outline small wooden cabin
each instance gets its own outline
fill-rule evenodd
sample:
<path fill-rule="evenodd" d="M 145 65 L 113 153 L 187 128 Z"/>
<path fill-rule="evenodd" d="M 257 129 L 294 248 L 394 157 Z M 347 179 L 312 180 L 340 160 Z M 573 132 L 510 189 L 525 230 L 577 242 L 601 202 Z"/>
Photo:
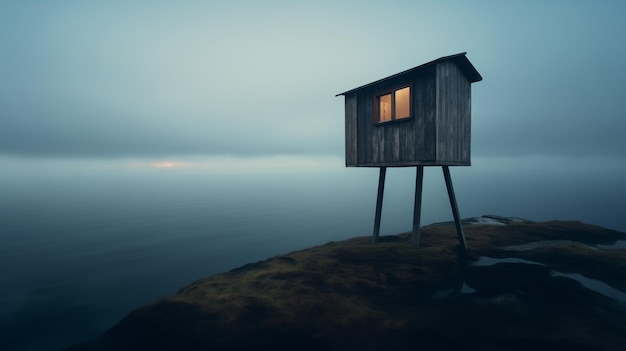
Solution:
<path fill-rule="evenodd" d="M 346 166 L 359 167 L 449 166 L 469 166 L 471 162 L 471 84 L 483 79 L 464 53 L 454 55 L 443 57 L 388 77 L 339 94 L 345 96 L 345 136 Z"/>

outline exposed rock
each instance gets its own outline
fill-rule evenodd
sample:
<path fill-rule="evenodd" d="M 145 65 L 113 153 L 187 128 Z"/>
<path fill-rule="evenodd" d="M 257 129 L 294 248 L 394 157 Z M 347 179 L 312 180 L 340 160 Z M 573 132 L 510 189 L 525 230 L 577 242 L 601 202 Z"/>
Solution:
<path fill-rule="evenodd" d="M 373 245 L 370 237 L 361 237 L 302 250 L 199 280 L 183 288 L 175 295 L 134 311 L 112 329 L 94 341 L 75 346 L 71 350 L 402 350 L 410 349 L 521 350 L 567 349 L 572 350 L 622 350 L 626 342 L 626 300 L 621 299 L 626 289 L 626 249 L 596 249 L 597 245 L 607 245 L 626 238 L 624 233 L 576 222 L 559 221 L 536 223 L 512 217 L 484 216 L 463 223 L 492 222 L 465 226 L 469 254 L 461 255 L 453 223 L 441 223 L 422 228 L 422 248 L 410 247 L 408 234 L 387 237 Z"/>
<path fill-rule="evenodd" d="M 471 224 L 492 225 L 505 225 L 515 223 L 532 223 L 532 221 L 525 219 L 517 217 L 505 217 L 494 215 L 484 215 L 480 217 L 474 217 L 463 219 L 462 224 Z"/>

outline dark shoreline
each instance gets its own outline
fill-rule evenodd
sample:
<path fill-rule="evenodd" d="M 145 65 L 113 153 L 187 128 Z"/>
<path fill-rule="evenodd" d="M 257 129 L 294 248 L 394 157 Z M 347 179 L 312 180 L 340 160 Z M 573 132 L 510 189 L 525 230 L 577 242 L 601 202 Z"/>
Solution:
<path fill-rule="evenodd" d="M 347 350 L 403 350 L 417 345 L 438 349 L 466 348 L 471 350 L 502 349 L 512 350 L 568 348 L 574 350 L 617 350 L 626 343 L 626 305 L 622 302 L 586 287 L 570 275 L 575 274 L 603 283 L 621 293 L 626 290 L 626 250 L 597 248 L 626 238 L 625 233 L 573 221 L 534 222 L 487 215 L 486 220 L 500 221 L 502 225 L 464 224 L 469 248 L 468 256 L 461 255 L 453 224 L 439 223 L 424 227 L 422 247 L 415 249 L 410 246 L 408 234 L 383 237 L 380 243 L 372 245 L 370 237 L 360 237 L 326 244 L 257 262 L 199 280 L 183 288 L 175 295 L 135 310 L 114 327 L 95 340 L 71 347 L 65 350 L 199 350 L 204 349 L 229 350 L 274 349 Z M 486 265 L 473 264 L 482 257 L 492 258 L 497 263 Z"/>

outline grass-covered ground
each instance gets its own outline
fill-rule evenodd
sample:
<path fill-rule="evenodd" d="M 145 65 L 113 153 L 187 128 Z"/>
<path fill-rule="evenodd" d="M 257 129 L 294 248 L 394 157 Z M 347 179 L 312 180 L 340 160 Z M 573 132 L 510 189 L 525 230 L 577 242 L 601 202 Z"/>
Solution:
<path fill-rule="evenodd" d="M 384 237 L 378 244 L 371 244 L 371 237 L 361 237 L 339 242 L 333 242 L 251 264 L 197 281 L 183 288 L 175 295 L 136 310 L 98 339 L 71 349 L 76 350 L 449 350 L 527 350 L 531 349 L 606 350 L 622 350 L 626 342 L 626 302 L 620 300 L 620 292 L 626 292 L 626 249 L 600 249 L 595 246 L 626 238 L 626 234 L 577 222 L 558 221 L 539 223 L 513 221 L 505 225 L 464 225 L 469 252 L 461 255 L 454 226 L 450 222 L 423 227 L 421 248 L 410 247 L 408 234 Z M 482 257 L 522 259 L 533 263 L 508 262 L 488 265 L 473 264 Z M 566 275 L 575 273 L 599 283 L 595 290 Z M 607 283 L 613 295 L 601 291 Z"/>

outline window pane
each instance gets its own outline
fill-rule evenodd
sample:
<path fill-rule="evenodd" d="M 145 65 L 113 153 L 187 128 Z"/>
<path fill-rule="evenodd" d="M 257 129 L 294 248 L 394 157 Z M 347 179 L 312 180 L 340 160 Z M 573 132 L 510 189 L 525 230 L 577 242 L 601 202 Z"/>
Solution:
<path fill-rule="evenodd" d="M 387 94 L 379 97 L 379 120 L 380 122 L 385 121 L 390 121 L 391 119 L 391 94 Z"/>
<path fill-rule="evenodd" d="M 410 117 L 410 87 L 405 87 L 407 88 L 400 89 L 395 92 L 395 106 L 396 116 L 395 114 L 396 119 L 405 118 Z"/>

